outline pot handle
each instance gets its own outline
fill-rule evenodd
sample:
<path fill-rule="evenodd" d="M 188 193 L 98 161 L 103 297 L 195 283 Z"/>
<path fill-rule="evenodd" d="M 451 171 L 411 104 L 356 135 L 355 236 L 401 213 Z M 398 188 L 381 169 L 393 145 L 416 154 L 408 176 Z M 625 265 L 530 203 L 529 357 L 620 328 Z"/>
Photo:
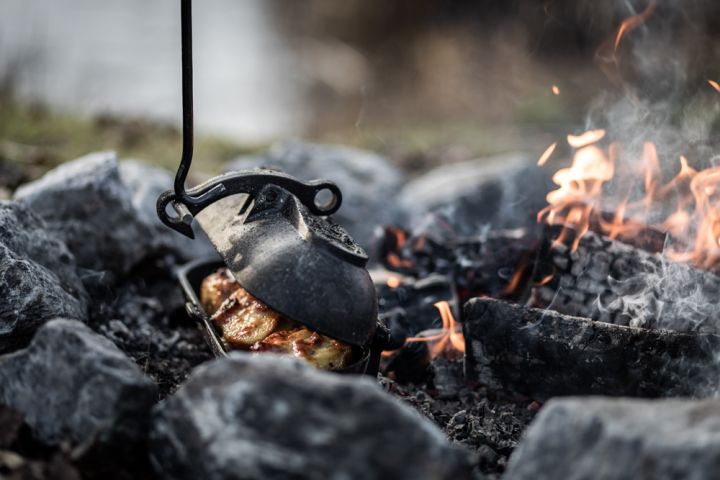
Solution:
<path fill-rule="evenodd" d="M 342 201 L 342 193 L 336 184 L 328 180 L 316 180 L 305 182 L 282 172 L 265 169 L 254 169 L 234 172 L 215 177 L 200 185 L 189 190 L 180 192 L 169 190 L 161 194 L 157 201 L 157 215 L 165 225 L 193 239 L 194 235 L 191 225 L 195 215 L 214 202 L 230 195 L 239 194 L 247 194 L 253 197 L 266 185 L 273 184 L 295 195 L 313 214 L 324 216 L 333 214 L 340 208 Z M 328 192 L 330 197 L 326 200 L 320 199 L 324 192 Z M 176 216 L 171 216 L 168 211 L 168 205 L 175 211 Z"/>

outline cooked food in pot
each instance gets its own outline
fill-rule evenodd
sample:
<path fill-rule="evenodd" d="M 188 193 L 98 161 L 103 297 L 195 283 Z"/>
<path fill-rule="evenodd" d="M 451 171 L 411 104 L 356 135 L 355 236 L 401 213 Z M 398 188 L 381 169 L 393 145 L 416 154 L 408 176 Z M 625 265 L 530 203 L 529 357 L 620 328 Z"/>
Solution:
<path fill-rule="evenodd" d="M 301 359 L 321 369 L 334 370 L 345 368 L 352 362 L 352 348 L 348 345 L 301 326 L 277 313 L 254 297 L 237 283 L 231 273 L 226 269 L 220 269 L 203 280 L 200 294 L 202 306 L 222 333 L 222 338 L 230 348 L 248 349 L 257 352 L 273 352 L 289 354 Z"/>
<path fill-rule="evenodd" d="M 281 316 L 257 300 L 242 288 L 237 288 L 211 317 L 216 326 L 220 328 L 223 338 L 230 344 L 234 346 L 248 347 L 265 338 L 277 329 Z"/>
<path fill-rule="evenodd" d="M 266 351 L 291 354 L 308 362 L 321 369 L 333 370 L 345 368 L 349 365 L 351 357 L 351 347 L 343 343 L 312 331 L 304 327 L 291 330 L 284 330 L 273 333 L 251 347 L 251 351 Z"/>
<path fill-rule="evenodd" d="M 200 296 L 201 303 L 203 308 L 208 315 L 213 315 L 227 298 L 228 299 L 240 286 L 226 267 L 218 270 L 204 279 L 201 285 Z"/>

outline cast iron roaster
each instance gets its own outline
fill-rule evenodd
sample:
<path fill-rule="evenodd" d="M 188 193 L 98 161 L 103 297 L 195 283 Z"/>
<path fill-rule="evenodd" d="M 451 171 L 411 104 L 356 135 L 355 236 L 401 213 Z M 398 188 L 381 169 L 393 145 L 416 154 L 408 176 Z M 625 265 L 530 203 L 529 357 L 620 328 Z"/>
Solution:
<path fill-rule="evenodd" d="M 169 227 L 193 239 L 192 223 L 195 219 L 218 252 L 222 260 L 241 286 L 269 307 L 294 321 L 320 333 L 353 346 L 358 351 L 357 362 L 349 370 L 376 374 L 381 351 L 391 347 L 387 330 L 378 320 L 376 291 L 366 268 L 368 257 L 343 228 L 325 218 L 339 209 L 342 199 L 341 190 L 332 182 L 323 179 L 305 183 L 285 173 L 263 169 L 233 172 L 213 178 L 194 188 L 185 191 L 185 182 L 192 160 L 193 138 L 191 33 L 190 0 L 182 1 L 183 118 L 183 153 L 172 190 L 161 193 L 157 203 L 158 217 Z M 199 301 L 199 289 L 203 278 L 221 265 L 195 262 L 180 271 L 180 280 L 186 294 L 188 314 L 202 322 L 210 344 L 217 356 L 226 354 L 224 344 Z M 170 215 L 168 207 L 176 214 Z"/>

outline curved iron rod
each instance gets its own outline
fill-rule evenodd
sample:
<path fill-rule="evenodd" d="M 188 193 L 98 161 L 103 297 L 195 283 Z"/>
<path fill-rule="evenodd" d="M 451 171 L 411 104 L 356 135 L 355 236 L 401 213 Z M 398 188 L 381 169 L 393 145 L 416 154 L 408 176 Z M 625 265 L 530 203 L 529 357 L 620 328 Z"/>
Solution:
<path fill-rule="evenodd" d="M 181 161 L 177 171 L 174 183 L 174 190 L 179 199 L 186 198 L 185 183 L 192 161 L 194 140 L 193 135 L 193 77 L 192 54 L 192 27 L 191 0 L 181 0 L 181 17 L 182 95 L 183 123 L 183 147 Z"/>

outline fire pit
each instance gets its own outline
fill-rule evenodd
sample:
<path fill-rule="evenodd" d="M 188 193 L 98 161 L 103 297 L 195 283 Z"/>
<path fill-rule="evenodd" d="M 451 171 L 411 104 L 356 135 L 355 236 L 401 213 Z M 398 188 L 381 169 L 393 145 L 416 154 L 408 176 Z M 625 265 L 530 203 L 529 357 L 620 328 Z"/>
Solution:
<path fill-rule="evenodd" d="M 174 180 L 164 173 L 155 178 L 142 166 L 127 166 L 108 153 L 72 162 L 17 190 L 14 201 L 0 205 L 0 284 L 10 292 L 0 310 L 0 426 L 0 472 L 61 467 L 72 475 L 156 478 L 287 478 L 396 478 L 429 479 L 500 478 L 508 464 L 511 478 L 532 478 L 540 464 L 566 472 L 578 457 L 594 469 L 593 444 L 598 437 L 609 454 L 615 451 L 614 432 L 636 424 L 617 438 L 653 461 L 680 453 L 687 459 L 675 476 L 684 478 L 698 452 L 716 452 L 699 441 L 688 448 L 647 437 L 672 431 L 658 411 L 684 430 L 678 438 L 716 438 L 715 405 L 668 397 L 716 398 L 720 384 L 720 168 L 660 143 L 649 128 L 629 141 L 611 121 L 551 144 L 537 162 L 493 162 L 494 182 L 479 161 L 457 164 L 443 173 L 443 194 L 419 208 L 407 200 L 433 183 L 433 177 L 407 180 L 403 194 L 372 199 L 397 205 L 362 226 L 365 233 L 375 230 L 373 243 L 360 245 L 333 219 L 350 187 L 269 168 L 253 156 L 251 169 L 231 170 L 188 189 L 185 185 L 193 159 L 192 70 L 190 0 L 182 0 L 183 152 Z M 615 53 L 624 35 L 650 17 L 656 3 L 651 1 L 646 10 L 622 23 L 613 40 Z M 273 150 L 272 163 L 323 153 L 324 146 Z M 304 348 L 329 344 L 339 356 L 314 368 Z M 467 218 L 487 203 L 505 219 L 483 211 L 481 228 Z M 475 172 L 458 193 L 449 190 L 469 167 Z M 558 438 L 551 458 L 542 458 L 545 438 Z M 513 453 L 538 412 L 527 446 Z M 628 412 L 644 412 L 642 419 L 627 421 Z M 192 250 L 207 237 L 209 250 Z M 618 398 L 585 402 L 589 395 Z M 708 472 L 717 461 L 701 461 Z M 666 415 L 676 405 L 684 414 Z M 562 458 L 571 445 L 574 458 Z"/>

